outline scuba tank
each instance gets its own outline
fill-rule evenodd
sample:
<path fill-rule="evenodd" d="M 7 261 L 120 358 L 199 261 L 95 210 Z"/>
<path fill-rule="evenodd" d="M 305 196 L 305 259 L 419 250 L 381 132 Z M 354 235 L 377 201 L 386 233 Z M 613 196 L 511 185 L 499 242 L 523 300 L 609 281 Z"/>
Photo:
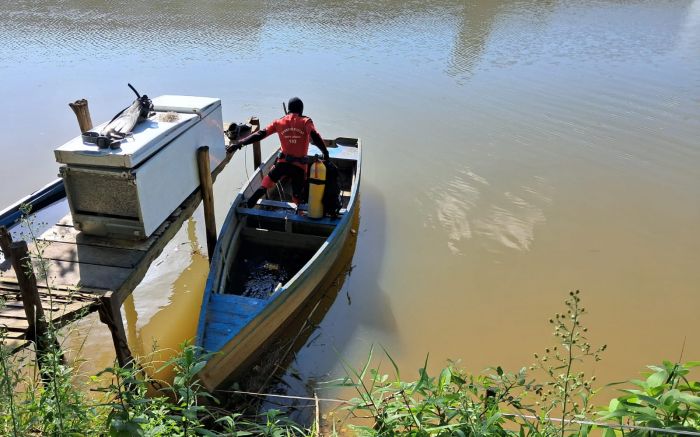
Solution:
<path fill-rule="evenodd" d="M 309 178 L 308 214 L 309 218 L 322 218 L 324 215 L 323 202 L 323 197 L 326 180 L 326 167 L 322 161 L 317 159 L 310 165 Z"/>

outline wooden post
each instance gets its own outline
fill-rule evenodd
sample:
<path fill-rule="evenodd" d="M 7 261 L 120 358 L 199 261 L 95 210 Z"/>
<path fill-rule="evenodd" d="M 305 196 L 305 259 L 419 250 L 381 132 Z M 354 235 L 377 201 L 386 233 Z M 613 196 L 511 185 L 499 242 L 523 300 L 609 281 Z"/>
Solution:
<path fill-rule="evenodd" d="M 42 373 L 42 377 L 45 382 L 51 378 L 51 374 L 46 371 L 50 369 L 41 368 L 46 354 L 52 345 L 62 362 L 64 358 L 57 341 L 47 328 L 47 324 L 37 285 L 36 278 L 32 268 L 27 243 L 23 241 L 11 243 L 10 247 L 12 264 L 16 274 L 17 281 L 19 286 L 26 318 L 28 323 L 27 338 L 35 343 L 37 362 Z"/>
<path fill-rule="evenodd" d="M 212 260 L 217 239 L 216 227 L 214 210 L 213 195 L 213 185 L 210 168 L 209 155 L 209 146 L 201 146 L 197 152 L 197 158 L 199 173 L 200 184 L 204 208 L 205 222 L 209 263 Z"/>
<path fill-rule="evenodd" d="M 253 143 L 253 151 L 254 165 L 257 170 L 261 165 L 261 148 L 260 143 L 261 142 L 257 141 Z M 256 117 L 251 117 L 248 122 L 253 127 L 252 131 L 257 132 L 260 128 L 260 120 Z"/>
<path fill-rule="evenodd" d="M 100 298 L 100 304 L 98 307 L 98 311 L 101 321 L 107 325 L 111 333 L 115 349 L 116 357 L 119 364 L 122 368 L 132 367 L 134 363 L 133 357 L 129 348 L 120 310 L 121 305 L 118 300 L 112 298 L 111 292 Z"/>
<path fill-rule="evenodd" d="M 77 118 L 80 127 L 81 133 L 83 133 L 92 129 L 93 125 L 90 114 L 88 105 L 88 101 L 85 99 L 79 99 L 72 103 L 69 103 L 70 108 L 73 110 Z"/>
<path fill-rule="evenodd" d="M 45 321 L 43 308 L 38 291 L 36 279 L 31 267 L 27 243 L 24 241 L 12 242 L 10 246 L 12 264 L 15 271 L 17 280 L 20 290 L 25 313 L 29 326 L 29 334 L 33 336 L 36 331 L 37 337 L 44 334 L 45 330 Z"/>
<path fill-rule="evenodd" d="M 6 260 L 11 260 L 11 249 L 12 239 L 11 235 L 5 226 L 0 226 L 0 249 L 3 253 Z"/>

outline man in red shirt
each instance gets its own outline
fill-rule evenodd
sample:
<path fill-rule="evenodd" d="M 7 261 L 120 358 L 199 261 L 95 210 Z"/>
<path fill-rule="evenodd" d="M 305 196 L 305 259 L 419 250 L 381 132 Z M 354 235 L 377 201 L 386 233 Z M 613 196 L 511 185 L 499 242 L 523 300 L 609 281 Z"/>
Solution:
<path fill-rule="evenodd" d="M 307 158 L 308 148 L 311 140 L 322 151 L 324 160 L 329 160 L 328 151 L 322 138 L 316 129 L 311 119 L 302 115 L 303 109 L 303 102 L 297 97 L 292 97 L 288 103 L 288 114 L 281 118 L 273 121 L 264 129 L 252 134 L 241 140 L 235 141 L 227 147 L 227 152 L 231 153 L 247 145 L 265 138 L 273 133 L 278 133 L 281 145 L 281 151 L 273 167 L 263 180 L 262 185 L 247 201 L 247 205 L 250 209 L 255 206 L 260 198 L 282 178 L 289 177 L 292 182 L 292 194 L 294 203 L 299 204 L 302 196 L 308 165 Z"/>

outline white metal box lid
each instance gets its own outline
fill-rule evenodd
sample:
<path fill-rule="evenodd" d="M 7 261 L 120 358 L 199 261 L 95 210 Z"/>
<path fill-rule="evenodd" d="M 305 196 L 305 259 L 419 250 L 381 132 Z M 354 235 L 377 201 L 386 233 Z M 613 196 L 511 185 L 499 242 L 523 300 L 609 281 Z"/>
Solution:
<path fill-rule="evenodd" d="M 172 95 L 164 95 L 152 99 L 155 111 L 160 112 L 195 113 L 208 114 L 215 107 L 220 105 L 220 99 L 207 97 Z"/>
<path fill-rule="evenodd" d="M 123 140 L 119 149 L 100 149 L 95 145 L 83 141 L 82 136 L 78 136 L 55 150 L 56 162 L 68 164 L 105 167 L 128 168 L 136 167 L 189 128 L 193 126 L 221 105 L 220 99 L 203 97 L 165 95 L 152 99 L 156 114 L 145 121 L 137 125 L 130 136 Z M 159 116 L 164 112 L 177 112 L 178 118 L 174 121 L 161 121 Z M 102 124 L 92 130 L 99 133 L 107 123 Z"/>

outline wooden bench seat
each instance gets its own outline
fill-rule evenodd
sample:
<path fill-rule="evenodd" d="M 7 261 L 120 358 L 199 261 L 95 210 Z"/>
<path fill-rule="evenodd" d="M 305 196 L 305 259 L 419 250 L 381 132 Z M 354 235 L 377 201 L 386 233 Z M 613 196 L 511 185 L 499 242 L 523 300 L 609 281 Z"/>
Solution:
<path fill-rule="evenodd" d="M 271 211 L 252 208 L 238 207 L 237 210 L 238 214 L 244 216 L 252 216 L 269 219 L 274 219 L 297 223 L 303 223 L 328 227 L 335 227 L 339 220 L 339 218 L 332 218 L 326 217 L 318 219 L 313 219 L 303 215 L 299 215 L 289 210 L 275 210 Z"/>

